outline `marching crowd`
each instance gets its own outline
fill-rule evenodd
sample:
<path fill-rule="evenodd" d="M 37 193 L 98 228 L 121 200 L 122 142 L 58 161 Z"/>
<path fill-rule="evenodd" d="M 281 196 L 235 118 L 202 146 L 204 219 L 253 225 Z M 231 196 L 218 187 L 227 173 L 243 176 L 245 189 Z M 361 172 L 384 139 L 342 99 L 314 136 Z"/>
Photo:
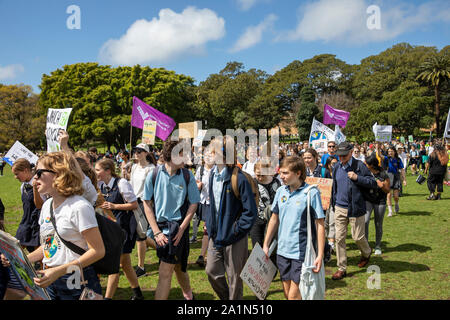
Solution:
<path fill-rule="evenodd" d="M 307 196 L 310 196 L 313 241 L 316 254 L 313 271 L 318 272 L 336 254 L 337 268 L 331 279 L 338 281 L 346 277 L 347 261 L 346 242 L 348 223 L 351 227 L 351 235 L 361 253 L 358 267 L 365 268 L 372 254 L 382 255 L 383 220 L 387 209 L 389 217 L 400 212 L 399 200 L 406 182 L 406 169 L 420 178 L 426 175 L 430 200 L 440 200 L 444 182 L 448 184 L 449 145 L 439 141 L 426 141 L 357 144 L 328 142 L 327 152 L 320 154 L 307 143 L 281 144 L 279 149 L 263 153 L 261 147 L 247 146 L 245 153 L 247 161 L 239 164 L 233 138 L 215 139 L 201 148 L 201 153 L 184 154 L 176 141 L 166 141 L 160 151 L 142 143 L 127 151 L 99 156 L 95 148 L 75 152 L 68 146 L 68 134 L 62 130 L 59 137 L 62 151 L 41 155 L 35 167 L 24 159 L 17 160 L 12 167 L 13 174 L 22 184 L 20 189 L 24 213 L 15 237 L 28 252 L 28 258 L 35 266 L 38 276 L 34 281 L 39 287 L 46 288 L 51 300 L 80 299 L 83 288 L 67 288 L 70 266 L 81 266 L 87 287 L 107 299 L 113 299 L 119 282 L 120 273 L 109 274 L 104 293 L 93 264 L 105 257 L 105 249 L 95 212 L 101 213 L 121 226 L 124 236 L 120 266 L 133 292 L 132 300 L 144 300 L 138 279 L 146 275 L 145 262 L 148 248 L 155 249 L 159 260 L 158 281 L 155 293 L 156 300 L 168 299 L 174 272 L 186 300 L 196 299 L 188 273 L 188 260 L 191 244 L 197 241 L 198 230 L 202 225 L 201 252 L 195 263 L 204 268 L 209 284 L 221 300 L 243 299 L 243 282 L 240 275 L 249 255 L 249 237 L 253 248 L 257 243 L 277 267 L 286 299 L 301 299 L 299 286 L 308 233 L 306 226 Z M 3 255 L 0 267 L 0 299 L 23 299 L 26 294 L 12 271 L 8 260 Z M 328 209 L 324 210 L 319 190 L 314 188 L 308 193 L 307 176 L 332 179 L 331 203 Z M 375 247 L 371 248 L 368 241 L 370 219 L 373 211 L 375 228 Z M 0 228 L 4 229 L 4 207 L 0 199 Z M 268 154 L 278 158 L 276 168 L 264 156 Z M 132 267 L 131 256 L 136 247 L 137 267 Z M 75 252 L 70 243 L 82 248 L 82 254 Z M 274 251 L 269 250 L 275 239 L 277 244 Z M 234 161 L 227 164 L 231 150 Z"/>

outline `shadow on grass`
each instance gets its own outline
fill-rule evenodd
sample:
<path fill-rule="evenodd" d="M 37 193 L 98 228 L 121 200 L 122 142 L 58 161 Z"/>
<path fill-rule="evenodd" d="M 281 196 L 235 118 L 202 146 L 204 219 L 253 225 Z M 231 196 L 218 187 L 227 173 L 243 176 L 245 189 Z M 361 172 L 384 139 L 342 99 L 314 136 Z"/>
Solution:
<path fill-rule="evenodd" d="M 409 243 L 405 243 L 407 244 L 402 244 L 395 247 L 386 247 L 383 251 L 383 253 L 392 252 L 398 252 L 417 251 L 423 253 L 433 249 L 432 248 L 428 246 L 424 246 L 419 244 Z"/>
<path fill-rule="evenodd" d="M 417 211 L 401 212 L 401 211 L 397 214 L 400 216 L 428 216 L 432 215 L 432 212 L 421 211 Z"/>

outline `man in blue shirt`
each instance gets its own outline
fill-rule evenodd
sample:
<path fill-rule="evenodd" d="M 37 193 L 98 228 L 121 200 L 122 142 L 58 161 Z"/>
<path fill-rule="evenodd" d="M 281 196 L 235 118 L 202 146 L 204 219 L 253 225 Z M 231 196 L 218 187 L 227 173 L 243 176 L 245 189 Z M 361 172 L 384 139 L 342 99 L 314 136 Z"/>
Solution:
<path fill-rule="evenodd" d="M 336 155 L 336 145 L 335 141 L 328 141 L 327 146 L 328 148 L 328 152 L 323 155 L 321 159 L 321 165 L 324 166 L 328 157 L 332 155 Z"/>
<path fill-rule="evenodd" d="M 193 300 L 193 295 L 186 267 L 189 253 L 189 230 L 190 222 L 200 201 L 200 196 L 194 176 L 189 170 L 184 169 L 182 149 L 176 159 L 172 159 L 172 152 L 179 142 L 175 141 L 167 141 L 164 145 L 162 154 L 165 164 L 152 170 L 156 170 L 156 177 L 152 171 L 148 174 L 145 182 L 143 199 L 145 212 L 154 236 L 157 247 L 157 255 L 160 260 L 159 273 L 159 279 L 155 294 L 155 300 L 166 300 L 169 295 L 173 270 L 175 272 L 184 296 L 186 300 Z M 154 200 L 154 210 L 150 201 Z M 185 175 L 190 175 L 186 180 Z"/>
<path fill-rule="evenodd" d="M 336 253 L 338 270 L 332 277 L 333 280 L 340 280 L 346 276 L 347 261 L 346 248 L 346 240 L 348 225 L 350 222 L 352 233 L 352 238 L 356 243 L 362 254 L 361 259 L 358 265 L 361 268 L 367 265 L 369 261 L 371 253 L 371 249 L 365 236 L 365 220 L 364 216 L 366 212 L 365 200 L 363 196 L 362 188 L 376 188 L 376 181 L 364 163 L 352 157 L 353 145 L 346 141 L 339 144 L 337 150 L 337 154 L 340 160 L 333 169 L 333 186 L 332 191 L 331 204 L 334 209 L 335 213 L 336 245 Z"/>

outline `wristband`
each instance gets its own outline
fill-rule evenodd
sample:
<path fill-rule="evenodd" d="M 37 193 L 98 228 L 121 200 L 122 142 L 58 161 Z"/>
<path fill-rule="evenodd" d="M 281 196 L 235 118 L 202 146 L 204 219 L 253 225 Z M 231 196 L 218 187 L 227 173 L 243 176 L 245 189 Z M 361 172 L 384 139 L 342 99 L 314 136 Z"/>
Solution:
<path fill-rule="evenodd" d="M 161 234 L 163 232 L 161 231 L 158 232 L 154 235 L 155 237 Z"/>

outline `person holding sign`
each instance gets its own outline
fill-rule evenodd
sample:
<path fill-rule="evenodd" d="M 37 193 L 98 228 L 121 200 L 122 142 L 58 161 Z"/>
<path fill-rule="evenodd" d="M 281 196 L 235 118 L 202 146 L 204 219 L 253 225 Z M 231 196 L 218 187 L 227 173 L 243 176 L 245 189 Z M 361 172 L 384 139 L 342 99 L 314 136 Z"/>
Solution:
<path fill-rule="evenodd" d="M 84 278 L 87 282 L 87 287 L 99 294 L 103 293 L 95 270 L 91 265 L 103 257 L 105 253 L 105 249 L 95 216 L 94 210 L 91 204 L 81 196 L 83 192 L 82 185 L 83 174 L 75 158 L 69 152 L 54 152 L 43 156 L 38 162 L 35 174 L 36 188 L 40 194 L 47 194 L 52 197 L 43 204 L 39 221 L 41 246 L 27 256 L 31 263 L 42 261 L 45 270 L 36 271 L 40 277 L 33 279 L 35 284 L 42 288 L 46 288 L 51 300 L 78 300 L 82 292 L 82 286 L 69 288 L 68 284 L 71 280 L 70 271 L 81 265 L 83 269 Z M 88 250 L 81 256 L 70 250 L 61 239 L 61 237 Z M 2 255 L 2 262 L 7 264 L 6 258 Z"/>
<path fill-rule="evenodd" d="M 305 257 L 307 237 L 308 230 L 306 221 L 307 209 L 307 194 L 305 191 L 309 185 L 305 183 L 306 175 L 306 167 L 303 159 L 297 156 L 289 156 L 281 163 L 280 170 L 280 176 L 284 185 L 277 190 L 273 204 L 271 209 L 273 213 L 270 220 L 264 241 L 263 250 L 268 258 L 270 244 L 276 232 L 278 232 L 277 265 L 280 272 L 285 297 L 289 300 L 301 300 L 299 288 L 302 264 Z M 323 266 L 325 238 L 324 220 L 325 218 L 320 196 L 319 190 L 315 188 L 311 190 L 311 208 L 313 211 L 312 215 L 316 223 L 312 225 L 313 234 L 317 235 L 313 240 L 315 249 L 318 253 L 314 264 L 316 268 L 312 271 L 318 273 Z"/>

